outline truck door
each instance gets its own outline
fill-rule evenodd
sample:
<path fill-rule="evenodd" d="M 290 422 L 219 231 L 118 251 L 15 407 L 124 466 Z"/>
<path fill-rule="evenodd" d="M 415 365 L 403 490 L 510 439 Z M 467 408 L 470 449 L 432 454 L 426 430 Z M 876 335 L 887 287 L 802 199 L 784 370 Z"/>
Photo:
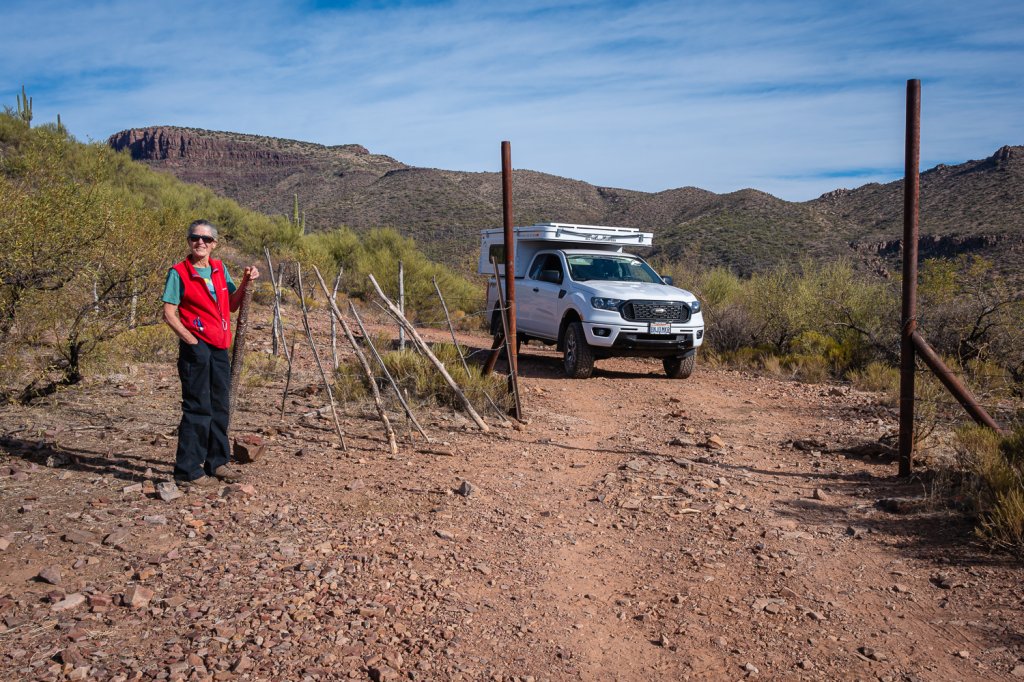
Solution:
<path fill-rule="evenodd" d="M 531 334 L 552 340 L 557 338 L 560 310 L 560 294 L 565 274 L 561 259 L 557 253 L 538 254 L 530 270 L 524 288 L 529 302 L 526 308 L 527 328 Z M 521 314 L 525 307 L 519 308 Z"/>

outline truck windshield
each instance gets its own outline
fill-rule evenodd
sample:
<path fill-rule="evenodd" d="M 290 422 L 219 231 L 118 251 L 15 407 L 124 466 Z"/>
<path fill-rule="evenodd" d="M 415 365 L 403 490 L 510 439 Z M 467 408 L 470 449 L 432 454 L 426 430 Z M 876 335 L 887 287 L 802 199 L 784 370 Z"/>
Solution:
<path fill-rule="evenodd" d="M 567 261 L 572 279 L 576 281 L 586 281 L 590 280 L 653 283 L 662 284 L 662 280 L 652 268 L 640 258 L 621 254 L 609 255 L 581 254 L 567 255 Z"/>

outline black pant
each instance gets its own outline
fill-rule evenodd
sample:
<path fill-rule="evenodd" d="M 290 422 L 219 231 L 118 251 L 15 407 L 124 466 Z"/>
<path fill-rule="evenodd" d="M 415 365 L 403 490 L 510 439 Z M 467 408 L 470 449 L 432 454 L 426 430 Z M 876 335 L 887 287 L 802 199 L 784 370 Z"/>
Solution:
<path fill-rule="evenodd" d="M 193 480 L 204 475 L 212 475 L 217 468 L 228 463 L 230 453 L 227 433 L 229 414 L 230 366 L 227 350 L 213 348 L 200 339 L 195 346 L 179 341 L 178 371 L 182 387 L 182 417 L 179 428 L 174 478 L 181 480 Z"/>

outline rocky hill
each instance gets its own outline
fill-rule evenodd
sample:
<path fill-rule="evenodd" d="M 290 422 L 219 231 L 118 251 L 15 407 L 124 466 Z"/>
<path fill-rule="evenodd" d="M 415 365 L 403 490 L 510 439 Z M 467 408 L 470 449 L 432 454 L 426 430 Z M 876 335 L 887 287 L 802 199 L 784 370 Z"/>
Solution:
<path fill-rule="evenodd" d="M 296 194 L 312 229 L 328 229 L 342 224 L 358 229 L 387 225 L 413 237 L 431 257 L 466 268 L 474 261 L 478 230 L 501 225 L 500 173 L 474 173 L 413 167 L 355 144 L 332 146 L 275 138 L 174 127 L 122 130 L 108 139 L 113 149 L 128 149 L 133 158 L 189 182 L 202 184 L 264 213 L 288 214 Z M 528 170 L 514 171 L 514 204 L 516 224 L 556 221 L 641 227 L 656 232 L 655 254 L 670 260 L 685 259 L 707 265 L 725 264 L 745 274 L 794 260 L 794 255 L 821 258 L 847 257 L 879 271 L 889 271 L 897 264 L 902 221 L 902 182 L 870 184 L 854 190 L 836 190 L 810 202 L 788 202 L 752 189 L 719 195 L 693 186 L 654 193 L 604 187 Z M 1006 270 L 1015 270 L 1024 258 L 1024 218 L 1020 209 L 1024 192 L 1024 147 L 1004 147 L 987 159 L 931 169 L 922 175 L 921 220 L 923 256 L 949 256 L 971 252 L 997 258 Z"/>

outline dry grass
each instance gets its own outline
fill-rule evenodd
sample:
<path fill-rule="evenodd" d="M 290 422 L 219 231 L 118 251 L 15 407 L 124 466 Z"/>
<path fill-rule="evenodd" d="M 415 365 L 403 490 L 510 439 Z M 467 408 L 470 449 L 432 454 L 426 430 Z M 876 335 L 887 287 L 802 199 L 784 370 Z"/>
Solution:
<path fill-rule="evenodd" d="M 863 369 L 850 372 L 848 378 L 858 390 L 880 393 L 884 394 L 883 405 L 894 406 L 898 403 L 899 373 L 898 369 L 883 362 L 874 361 L 867 364 Z"/>
<path fill-rule="evenodd" d="M 957 453 L 961 468 L 969 474 L 968 492 L 980 517 L 976 531 L 978 536 L 993 546 L 1024 556 L 1024 427 L 1020 427 L 1008 437 L 1002 438 L 989 429 L 978 426 L 967 426 L 957 431 Z"/>
<path fill-rule="evenodd" d="M 405 396 L 416 404 L 461 409 L 461 402 L 428 359 L 413 350 L 384 352 L 384 347 L 377 346 L 386 366 Z M 464 369 L 453 344 L 440 343 L 432 346 L 432 350 L 467 397 L 480 412 L 487 410 L 487 395 L 503 408 L 508 408 L 504 377 L 494 374 L 482 377 L 472 365 L 468 375 Z M 337 398 L 346 403 L 361 403 L 369 399 L 369 384 L 359 365 L 354 362 L 343 363 L 336 374 L 335 385 Z M 394 402 L 392 409 L 400 409 L 383 373 L 377 373 L 376 380 L 382 395 L 388 402 Z"/>

